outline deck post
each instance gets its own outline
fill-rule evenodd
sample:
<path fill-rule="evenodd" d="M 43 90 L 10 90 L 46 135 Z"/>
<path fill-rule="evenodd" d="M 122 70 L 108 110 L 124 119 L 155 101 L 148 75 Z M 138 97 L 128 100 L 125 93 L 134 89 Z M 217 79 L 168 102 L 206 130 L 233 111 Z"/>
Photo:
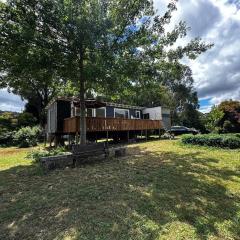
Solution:
<path fill-rule="evenodd" d="M 144 130 L 141 130 L 141 141 L 142 139 L 142 134 L 143 136 L 142 131 Z"/>
<path fill-rule="evenodd" d="M 107 145 L 108 147 L 109 137 L 109 132 L 107 130 L 106 134 L 107 132 Z"/>
<path fill-rule="evenodd" d="M 148 132 L 147 129 L 145 130 L 146 140 L 148 140 L 148 134 L 147 136 Z"/>
<path fill-rule="evenodd" d="M 129 142 L 129 131 L 127 131 L 127 142 Z"/>
<path fill-rule="evenodd" d="M 79 136 L 78 131 L 75 136 L 75 141 L 77 145 L 79 142 Z"/>
<path fill-rule="evenodd" d="M 159 140 L 161 137 L 161 129 L 159 127 Z"/>
<path fill-rule="evenodd" d="M 68 134 L 68 143 L 69 147 L 71 143 L 71 136 L 72 135 Z"/>

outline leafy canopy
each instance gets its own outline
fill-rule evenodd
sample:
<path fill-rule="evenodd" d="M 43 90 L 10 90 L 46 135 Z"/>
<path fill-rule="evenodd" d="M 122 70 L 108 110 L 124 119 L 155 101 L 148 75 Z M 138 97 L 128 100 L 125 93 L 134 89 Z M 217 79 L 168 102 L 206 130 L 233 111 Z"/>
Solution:
<path fill-rule="evenodd" d="M 139 100 L 137 94 L 139 89 L 141 97 L 150 92 L 150 96 L 159 96 L 158 92 L 163 92 L 167 89 L 167 95 L 161 98 L 167 99 L 170 93 L 170 102 L 177 108 L 181 108 L 186 100 L 180 101 L 188 92 L 190 98 L 195 96 L 191 94 L 192 88 L 192 81 L 187 67 L 179 62 L 184 57 L 194 59 L 201 53 L 210 48 L 212 44 L 206 44 L 197 38 L 192 40 L 184 46 L 176 46 L 177 40 L 186 36 L 188 28 L 184 22 L 179 22 L 172 31 L 166 31 L 166 26 L 170 23 L 177 1 L 170 1 L 166 12 L 163 16 L 159 16 L 154 9 L 152 0 L 124 0 L 120 1 L 112 0 L 54 0 L 50 1 L 44 0 L 9 0 L 5 3 L 1 3 L 0 34 L 1 45 L 0 49 L 1 67 L 1 86 L 9 88 L 26 99 L 33 102 L 38 109 L 39 116 L 51 97 L 59 94 L 59 89 L 68 87 L 67 93 L 78 93 L 82 103 L 87 92 L 101 94 L 117 101 L 123 101 L 123 98 L 130 99 L 134 102 Z M 81 132 L 84 133 L 84 106 L 81 107 Z M 146 97 L 144 101 L 149 103 Z M 153 100 L 157 103 L 158 99 Z"/>

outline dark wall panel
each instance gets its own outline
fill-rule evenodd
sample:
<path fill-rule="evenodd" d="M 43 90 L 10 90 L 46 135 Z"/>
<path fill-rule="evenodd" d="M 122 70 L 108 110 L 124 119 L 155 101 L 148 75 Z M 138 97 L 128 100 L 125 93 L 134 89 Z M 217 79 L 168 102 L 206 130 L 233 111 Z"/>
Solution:
<path fill-rule="evenodd" d="M 71 103 L 68 101 L 63 101 L 59 100 L 58 102 L 57 100 L 57 120 L 58 118 L 57 125 L 57 130 L 58 132 L 62 132 L 63 130 L 63 126 L 64 120 L 65 118 L 69 118 L 71 115 Z"/>

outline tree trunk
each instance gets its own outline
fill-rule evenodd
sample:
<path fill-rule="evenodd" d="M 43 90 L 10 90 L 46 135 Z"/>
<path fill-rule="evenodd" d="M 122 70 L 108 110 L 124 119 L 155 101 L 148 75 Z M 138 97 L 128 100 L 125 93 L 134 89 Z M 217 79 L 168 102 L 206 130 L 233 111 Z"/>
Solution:
<path fill-rule="evenodd" d="M 84 145 L 85 143 L 86 145 L 86 119 L 85 102 L 85 83 L 83 67 L 83 52 L 81 49 L 80 54 L 80 144 Z"/>

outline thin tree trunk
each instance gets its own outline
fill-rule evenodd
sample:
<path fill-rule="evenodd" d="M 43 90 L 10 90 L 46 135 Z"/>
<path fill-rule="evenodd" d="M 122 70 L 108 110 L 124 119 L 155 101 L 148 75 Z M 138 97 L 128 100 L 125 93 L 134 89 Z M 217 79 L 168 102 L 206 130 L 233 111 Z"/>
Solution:
<path fill-rule="evenodd" d="M 81 48 L 80 55 L 80 144 L 86 144 L 86 121 L 85 100 L 85 83 L 83 67 L 83 51 Z"/>

